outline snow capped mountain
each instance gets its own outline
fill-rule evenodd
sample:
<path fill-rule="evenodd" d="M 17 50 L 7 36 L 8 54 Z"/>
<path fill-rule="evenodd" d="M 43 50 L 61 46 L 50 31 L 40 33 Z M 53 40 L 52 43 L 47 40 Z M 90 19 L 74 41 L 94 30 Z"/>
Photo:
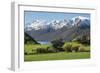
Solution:
<path fill-rule="evenodd" d="M 23 28 L 27 31 L 33 30 L 32 29 L 32 28 L 30 24 L 28 23 L 24 25 L 26 26 Z"/>
<path fill-rule="evenodd" d="M 47 25 L 46 21 L 42 20 L 34 20 L 29 26 L 29 24 L 24 28 L 29 31 L 32 30 L 33 30 L 46 29 L 48 27 L 48 23 Z"/>
<path fill-rule="evenodd" d="M 50 25 L 51 27 L 56 30 L 59 29 L 64 28 L 62 27 L 67 27 L 72 25 L 72 21 L 70 20 L 65 19 L 63 20 L 59 20 L 61 21 L 55 20 L 50 23 Z"/>
<path fill-rule="evenodd" d="M 79 16 L 75 17 L 69 20 L 66 19 L 62 20 L 54 20 L 50 22 L 49 23 L 44 20 L 35 20 L 30 24 L 26 24 L 25 26 L 25 30 L 30 31 L 30 30 L 34 30 L 47 29 L 54 29 L 55 30 L 60 29 L 64 27 L 77 26 L 82 25 L 80 26 L 90 25 L 90 21 L 89 18 L 87 18 L 82 16 Z"/>
<path fill-rule="evenodd" d="M 71 25 L 90 25 L 90 22 L 89 18 L 87 18 L 82 16 L 78 16 L 73 18 L 72 17 L 73 24 Z"/>
<path fill-rule="evenodd" d="M 89 20 L 89 18 L 81 16 L 75 16 L 77 17 L 73 17 L 72 20 L 74 21 L 78 19 L 85 20 L 85 19 Z"/>
<path fill-rule="evenodd" d="M 43 29 L 47 28 L 47 24 L 46 21 L 42 20 L 34 20 L 36 21 L 32 22 L 31 27 L 36 30 Z"/>
<path fill-rule="evenodd" d="M 56 30 L 61 28 L 67 24 L 62 21 L 55 20 L 51 22 L 50 25 L 52 28 Z"/>

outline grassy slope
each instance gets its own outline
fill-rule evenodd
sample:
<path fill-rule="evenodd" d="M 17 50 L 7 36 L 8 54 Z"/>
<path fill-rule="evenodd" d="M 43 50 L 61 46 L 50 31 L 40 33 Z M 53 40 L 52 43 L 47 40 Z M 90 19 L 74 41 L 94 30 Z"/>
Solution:
<path fill-rule="evenodd" d="M 90 58 L 90 52 L 84 52 L 72 53 L 61 52 L 57 53 L 53 53 L 43 54 L 39 54 L 25 55 L 24 57 L 25 61 L 38 61 L 51 60 L 58 60 L 71 59 L 81 59 Z M 25 47 L 25 51 L 30 53 L 33 52 L 32 50 L 34 50 L 35 53 L 36 48 L 41 47 L 41 48 L 45 48 L 49 46 L 50 46 L 50 44 L 46 44 L 42 45 L 37 44 L 33 45 L 34 44 L 30 44 L 23 46 Z M 90 46 L 85 46 L 86 49 L 90 50 Z M 73 44 L 74 44 L 74 43 L 73 42 Z"/>
<path fill-rule="evenodd" d="M 34 44 L 28 44 L 24 46 L 26 52 L 31 52 L 29 51 L 35 50 L 40 47 L 42 48 L 46 48 L 46 47 L 50 46 L 50 44 L 46 44 L 42 45 L 38 44 L 32 45 Z"/>
<path fill-rule="evenodd" d="M 25 61 L 38 61 L 51 60 L 58 60 L 71 59 L 83 59 L 90 58 L 90 53 L 89 52 L 85 52 L 73 53 L 59 52 L 60 53 L 55 53 L 41 54 L 29 55 L 25 55 L 24 57 Z"/>

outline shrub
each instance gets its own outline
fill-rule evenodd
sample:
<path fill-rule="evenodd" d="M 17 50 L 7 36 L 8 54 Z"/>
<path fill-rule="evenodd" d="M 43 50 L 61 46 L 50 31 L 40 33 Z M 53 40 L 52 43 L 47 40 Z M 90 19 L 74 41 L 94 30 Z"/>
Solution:
<path fill-rule="evenodd" d="M 58 53 L 59 52 L 63 51 L 65 50 L 61 47 L 59 48 L 57 48 Z"/>
<path fill-rule="evenodd" d="M 52 43 L 52 45 L 56 51 L 62 51 L 64 49 L 62 47 L 64 44 L 63 40 L 61 38 L 59 39 L 54 40 L 50 43 Z"/>
<path fill-rule="evenodd" d="M 47 47 L 47 52 L 50 53 L 55 53 L 57 51 L 52 47 Z"/>
<path fill-rule="evenodd" d="M 48 47 L 46 48 L 38 48 L 36 49 L 36 53 L 53 53 L 57 51 L 52 47 Z"/>
<path fill-rule="evenodd" d="M 90 52 L 90 50 L 85 48 L 84 46 L 80 46 L 79 48 L 79 52 Z"/>
<path fill-rule="evenodd" d="M 83 36 L 78 38 L 72 41 L 76 41 L 83 44 L 90 45 L 90 36 L 88 35 L 83 35 Z"/>
<path fill-rule="evenodd" d="M 85 48 L 82 46 L 80 46 L 78 50 L 80 52 L 85 52 Z"/>
<path fill-rule="evenodd" d="M 78 52 L 79 48 L 81 45 L 76 43 L 72 45 L 71 50 L 73 52 Z"/>
<path fill-rule="evenodd" d="M 63 45 L 63 49 L 67 52 L 71 52 L 71 50 L 72 44 L 70 43 L 66 43 Z"/>
<path fill-rule="evenodd" d="M 28 53 L 26 52 L 24 52 L 24 55 L 28 55 Z"/>
<path fill-rule="evenodd" d="M 45 48 L 37 48 L 36 51 L 38 53 L 47 53 L 47 49 Z"/>

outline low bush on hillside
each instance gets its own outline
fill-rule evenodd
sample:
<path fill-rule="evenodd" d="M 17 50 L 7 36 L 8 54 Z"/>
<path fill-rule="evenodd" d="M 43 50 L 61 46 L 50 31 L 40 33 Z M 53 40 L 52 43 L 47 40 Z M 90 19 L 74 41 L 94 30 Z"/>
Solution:
<path fill-rule="evenodd" d="M 82 44 L 89 45 L 90 45 L 90 36 L 88 35 L 83 35 L 83 36 L 75 39 L 72 41 L 76 41 Z"/>
<path fill-rule="evenodd" d="M 73 44 L 71 48 L 71 51 L 74 52 L 78 52 L 79 48 L 81 45 L 79 44 Z"/>
<path fill-rule="evenodd" d="M 71 52 L 72 43 L 66 43 L 63 45 L 63 49 L 67 52 Z"/>
<path fill-rule="evenodd" d="M 36 53 L 47 53 L 48 52 L 46 48 L 37 48 L 36 51 Z"/>
<path fill-rule="evenodd" d="M 50 53 L 55 53 L 57 51 L 52 47 L 47 47 L 47 52 Z"/>
<path fill-rule="evenodd" d="M 88 50 L 90 49 L 86 50 L 86 46 L 85 48 L 83 45 L 76 42 L 72 42 L 70 43 L 66 43 L 63 45 L 63 49 L 67 52 L 85 52 L 90 51 Z"/>
<path fill-rule="evenodd" d="M 48 47 L 46 48 L 38 48 L 36 49 L 36 53 L 53 53 L 57 51 L 52 47 Z"/>
<path fill-rule="evenodd" d="M 79 48 L 79 52 L 90 52 L 90 49 L 85 48 L 87 47 L 81 46 Z"/>
<path fill-rule="evenodd" d="M 81 46 L 80 46 L 78 51 L 81 52 L 85 52 L 86 51 L 85 47 Z"/>
<path fill-rule="evenodd" d="M 87 45 L 81 44 L 77 42 L 65 42 L 63 46 L 62 44 L 62 48 L 60 44 L 60 47 L 55 48 L 54 46 L 50 45 L 46 47 L 42 46 L 42 47 L 38 45 L 36 46 L 35 47 L 35 48 L 28 50 L 24 50 L 24 54 L 27 55 L 35 54 L 42 53 L 49 53 L 62 52 L 62 51 L 65 52 L 63 51 L 68 52 L 90 52 L 90 47 Z"/>

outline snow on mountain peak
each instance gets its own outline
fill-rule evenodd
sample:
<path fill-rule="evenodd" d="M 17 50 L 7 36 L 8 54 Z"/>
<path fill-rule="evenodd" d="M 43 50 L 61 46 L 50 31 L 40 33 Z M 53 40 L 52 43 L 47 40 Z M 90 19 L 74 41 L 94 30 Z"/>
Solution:
<path fill-rule="evenodd" d="M 83 20 L 89 20 L 89 18 L 82 16 L 75 16 L 77 17 L 73 17 L 72 20 L 74 21 L 78 19 Z"/>
<path fill-rule="evenodd" d="M 33 30 L 45 29 L 47 26 L 47 24 L 45 20 L 34 20 L 31 24 L 26 27 L 30 29 L 29 30 L 35 29 Z"/>
<path fill-rule="evenodd" d="M 69 20 L 66 19 L 62 20 L 53 20 L 50 22 L 44 21 L 46 20 L 34 20 L 31 24 L 27 24 L 25 27 L 25 29 L 31 31 L 29 30 L 35 29 L 33 30 L 46 29 L 51 28 L 57 30 L 57 29 L 61 29 L 62 27 L 67 26 L 80 25 L 85 25 L 83 24 L 87 25 L 91 25 L 90 24 L 89 18 L 81 16 L 77 16 Z"/>
<path fill-rule="evenodd" d="M 60 21 L 56 20 L 53 20 L 50 24 L 51 27 L 56 30 L 57 29 L 58 29 L 62 28 L 62 24 L 61 26 Z"/>
<path fill-rule="evenodd" d="M 71 25 L 75 25 L 78 24 L 76 25 L 80 24 L 84 24 L 82 23 L 87 24 L 91 23 L 90 22 L 89 18 L 81 16 L 77 16 L 73 18 L 72 17 L 73 24 Z"/>

